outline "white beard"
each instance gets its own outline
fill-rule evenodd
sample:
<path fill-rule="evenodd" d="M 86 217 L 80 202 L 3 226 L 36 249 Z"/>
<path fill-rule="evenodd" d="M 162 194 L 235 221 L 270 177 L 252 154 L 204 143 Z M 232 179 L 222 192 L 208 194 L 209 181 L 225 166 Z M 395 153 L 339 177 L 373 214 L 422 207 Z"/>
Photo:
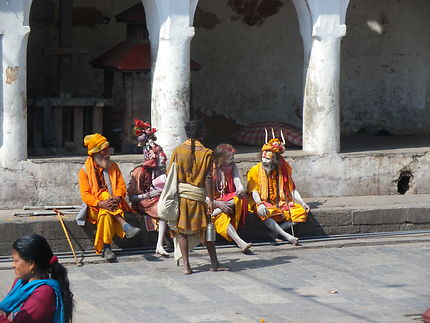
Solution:
<path fill-rule="evenodd" d="M 274 169 L 274 165 L 273 163 L 267 164 L 266 163 L 262 163 L 263 168 L 267 176 L 269 176 L 273 170 Z"/>
<path fill-rule="evenodd" d="M 99 155 L 95 155 L 93 156 L 95 161 L 101 168 L 105 169 L 109 169 L 111 165 L 111 162 L 110 157 L 103 158 Z"/>

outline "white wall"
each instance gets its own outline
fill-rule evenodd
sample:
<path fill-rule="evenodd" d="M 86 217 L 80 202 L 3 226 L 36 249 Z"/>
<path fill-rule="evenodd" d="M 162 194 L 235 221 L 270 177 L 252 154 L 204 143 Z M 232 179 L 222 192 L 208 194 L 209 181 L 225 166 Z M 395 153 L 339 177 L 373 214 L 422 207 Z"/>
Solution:
<path fill-rule="evenodd" d="M 353 133 L 362 128 L 367 129 L 370 133 L 385 129 L 393 133 L 430 133 L 430 104 L 428 100 L 430 92 L 429 79 L 430 57 L 430 36 L 428 32 L 430 28 L 430 0 L 351 0 L 347 14 L 347 35 L 343 38 L 341 76 L 341 111 L 343 130 L 348 133 Z"/>
<path fill-rule="evenodd" d="M 193 107 L 209 115 L 214 111 L 233 119 L 242 124 L 264 120 L 280 120 L 301 126 L 301 121 L 294 113 L 295 108 L 302 105 L 302 87 L 303 51 L 296 12 L 291 2 L 285 0 L 277 13 L 269 17 L 259 26 L 250 26 L 227 5 L 228 1 L 199 0 L 199 7 L 206 13 L 214 14 L 220 22 L 211 29 L 202 28 L 196 23 L 196 34 L 191 45 L 191 57 L 202 65 L 202 70 L 192 73 L 193 93 Z"/>

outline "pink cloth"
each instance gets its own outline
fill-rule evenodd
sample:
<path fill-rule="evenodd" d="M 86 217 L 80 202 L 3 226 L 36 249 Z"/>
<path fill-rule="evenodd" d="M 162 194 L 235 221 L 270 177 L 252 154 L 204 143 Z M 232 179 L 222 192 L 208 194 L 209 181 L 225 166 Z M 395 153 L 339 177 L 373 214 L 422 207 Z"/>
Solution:
<path fill-rule="evenodd" d="M 166 182 L 166 174 L 163 174 L 155 178 L 152 182 L 153 187 L 158 190 L 163 190 L 164 187 Z"/>
<path fill-rule="evenodd" d="M 147 193 L 153 188 L 152 183 L 152 169 L 142 166 L 138 166 L 131 172 L 131 176 L 127 188 L 127 193 L 129 196 Z M 146 214 L 145 219 L 145 224 L 147 231 L 153 231 L 157 230 L 158 226 L 158 212 L 157 208 L 159 196 L 156 197 L 142 200 L 138 202 L 132 202 L 132 208 L 138 212 L 142 214 Z"/>

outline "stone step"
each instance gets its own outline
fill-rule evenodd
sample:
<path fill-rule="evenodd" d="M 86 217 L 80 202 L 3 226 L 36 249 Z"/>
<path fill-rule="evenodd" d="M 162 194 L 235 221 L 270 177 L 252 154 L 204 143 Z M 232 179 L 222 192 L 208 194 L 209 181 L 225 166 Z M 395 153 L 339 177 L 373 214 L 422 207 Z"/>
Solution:
<path fill-rule="evenodd" d="M 312 210 L 306 223 L 300 223 L 295 226 L 295 235 L 299 237 L 312 236 L 319 236 L 376 232 L 386 232 L 430 229 L 430 194 L 411 194 L 409 195 L 363 196 L 341 197 L 326 197 L 306 199 Z M 48 239 L 55 252 L 70 251 L 69 247 L 60 223 L 56 215 L 21 217 L 12 216 L 17 210 L 0 210 L 0 224 L 2 235 L 0 242 L 0 256 L 10 255 L 12 243 L 20 236 L 31 233 L 40 233 Z M 92 250 L 95 227 L 89 224 L 84 228 L 78 226 L 74 220 L 75 214 L 66 214 L 63 218 L 74 245 L 75 250 Z M 154 246 L 157 236 L 157 232 L 146 232 L 142 219 L 131 217 L 129 221 L 142 228 L 142 233 L 132 239 L 116 239 L 114 247 L 123 248 L 141 248 Z M 268 241 L 269 237 L 263 223 L 254 214 L 249 214 L 244 228 L 238 230 L 240 235 L 247 241 Z M 218 243 L 226 243 L 222 238 L 218 237 Z"/>

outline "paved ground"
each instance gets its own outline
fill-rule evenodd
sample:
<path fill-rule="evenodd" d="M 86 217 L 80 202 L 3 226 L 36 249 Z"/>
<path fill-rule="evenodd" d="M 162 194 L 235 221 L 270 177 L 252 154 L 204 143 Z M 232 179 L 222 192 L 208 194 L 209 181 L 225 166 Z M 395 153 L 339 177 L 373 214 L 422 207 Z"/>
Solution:
<path fill-rule="evenodd" d="M 271 246 L 267 245 L 254 248 L 254 255 L 244 255 L 234 248 L 219 249 L 220 260 L 232 268 L 232 272 L 214 273 L 208 271 L 208 257 L 204 251 L 195 251 L 192 255 L 192 264 L 196 274 L 184 277 L 172 259 L 160 259 L 150 254 L 121 258 L 117 264 L 87 263 L 82 267 L 68 266 L 77 306 L 74 322 L 285 322 L 411 322 L 430 305 L 430 235 L 415 235 L 411 236 L 360 239 L 328 242 L 304 242 L 302 247 L 293 247 L 289 245 Z M 1 263 L 0 268 L 0 297 L 4 296 L 14 274 L 8 269 L 9 264 Z"/>

